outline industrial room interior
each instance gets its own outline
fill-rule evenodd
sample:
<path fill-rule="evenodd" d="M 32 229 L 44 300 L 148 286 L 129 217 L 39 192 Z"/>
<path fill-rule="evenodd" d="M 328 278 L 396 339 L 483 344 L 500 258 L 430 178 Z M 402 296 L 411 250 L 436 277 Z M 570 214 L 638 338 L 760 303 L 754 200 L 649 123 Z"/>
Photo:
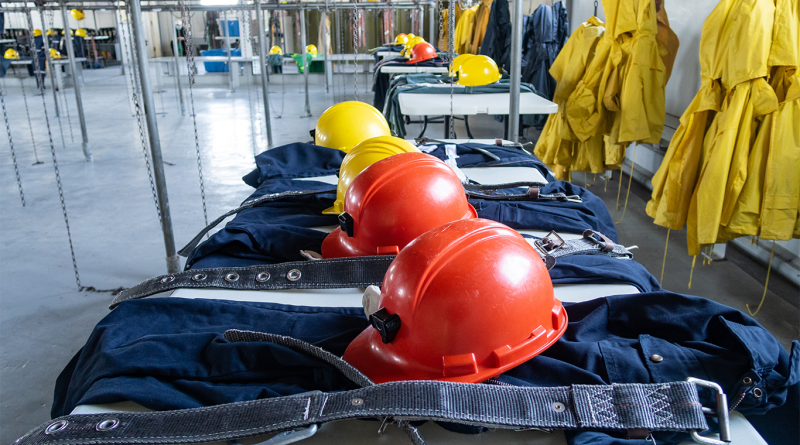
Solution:
<path fill-rule="evenodd" d="M 319 117 L 338 104 L 355 101 L 373 105 L 380 67 L 372 53 L 394 45 L 397 34 L 414 32 L 435 47 L 441 71 L 407 71 L 447 77 L 458 43 L 441 36 L 462 33 L 441 12 L 484 8 L 491 27 L 490 0 L 462 2 L 279 2 L 206 0 L 24 3 L 18 0 L 0 5 L 5 21 L 4 48 L 17 48 L 19 61 L 7 57 L 0 83 L 7 138 L 3 138 L 0 229 L 4 235 L 0 255 L 0 442 L 11 443 L 35 431 L 45 441 L 58 441 L 59 430 L 51 436 L 56 382 L 102 329 L 114 296 L 152 278 L 200 270 L 175 253 L 218 217 L 252 199 L 255 188 L 242 179 L 262 166 L 255 157 L 296 144 L 319 145 Z M 490 146 L 505 144 L 544 166 L 558 180 L 600 199 L 610 216 L 619 241 L 652 279 L 660 295 L 689 295 L 722 306 L 767 331 L 780 351 L 764 346 L 764 355 L 780 356 L 782 364 L 769 367 L 791 375 L 775 396 L 752 408 L 759 418 L 798 419 L 800 410 L 800 241 L 796 232 L 787 239 L 742 235 L 701 245 L 698 255 L 688 253 L 696 239 L 683 227 L 669 229 L 655 222 L 647 203 L 655 198 L 654 185 L 677 160 L 669 161 L 698 95 L 713 83 L 723 101 L 734 95 L 724 82 L 705 78 L 705 28 L 740 7 L 752 11 L 751 31 L 782 23 L 794 31 L 785 55 L 800 64 L 800 7 L 788 0 L 700 0 L 689 3 L 672 0 L 562 0 L 569 27 L 560 51 L 594 16 L 601 24 L 623 19 L 605 16 L 610 5 L 635 4 L 631 10 L 666 9 L 670 31 L 681 41 L 661 93 L 660 142 L 626 142 L 617 167 L 594 172 L 552 164 L 537 152 L 557 111 L 526 116 L 519 97 L 537 95 L 560 111 L 573 105 L 533 88 L 525 93 L 523 57 L 495 63 L 508 111 L 420 115 L 378 110 L 397 136 L 416 145 L 475 140 Z M 441 428 L 431 421 L 417 428 L 429 443 L 594 443 L 589 436 L 558 433 L 543 427 L 470 431 Z M 401 428 L 371 422 L 343 421 L 357 426 L 321 425 L 305 443 L 408 443 L 407 421 L 383 417 Z M 800 443 L 798 423 L 769 434 L 769 422 L 738 413 L 732 444 Z M 79 55 L 69 43 L 61 45 L 59 58 L 31 57 L 32 30 L 46 30 L 86 29 Z M 493 0 L 508 7 L 512 31 L 524 23 L 534 30 L 536 8 L 555 6 L 552 0 Z M 628 437 L 616 433 L 598 438 L 598 444 L 691 443 L 688 435 Z M 800 160 L 800 120 L 774 128 L 772 134 L 787 133 L 786 164 Z M 798 67 L 786 68 L 786 100 L 775 106 L 800 108 Z M 152 410 L 147 406 L 115 405 L 111 405 L 74 414 Z M 563 300 L 572 321 L 569 303 L 611 297 L 587 287 L 579 300 Z M 525 55 L 527 34 L 508 36 L 511 50 Z M 743 172 L 752 168 L 750 146 L 737 154 Z M 229 217 L 199 240 L 207 243 L 234 218 Z M 436 101 L 453 109 L 452 86 Z M 165 205 L 170 216 L 171 256 L 163 220 Z M 624 36 L 613 50 L 624 51 L 635 39 Z M 47 60 L 46 76 L 37 79 L 38 59 Z M 357 133 L 361 123 L 355 119 L 340 131 Z M 659 383 L 657 371 L 651 371 L 652 382 L 613 382 L 609 376 L 604 383 Z M 288 394 L 264 390 L 258 400 Z M 754 77 L 768 86 L 775 72 Z M 800 184 L 798 169 L 783 184 Z M 243 438 L 241 443 L 260 443 L 269 437 Z M 707 434 L 719 439 L 716 420 Z M 556 51 L 546 65 L 545 74 L 560 54 Z M 194 399 L 192 407 L 217 404 Z M 771 120 L 751 117 L 755 127 Z M 78 21 L 72 11 L 81 9 L 85 18 Z M 163 165 L 155 166 L 154 144 Z M 403 120 L 402 136 L 393 122 Z M 646 309 L 649 293 L 638 301 Z M 527 116 L 543 117 L 532 125 Z M 729 407 L 737 394 L 728 393 Z M 173 436 L 162 443 L 178 443 Z"/>

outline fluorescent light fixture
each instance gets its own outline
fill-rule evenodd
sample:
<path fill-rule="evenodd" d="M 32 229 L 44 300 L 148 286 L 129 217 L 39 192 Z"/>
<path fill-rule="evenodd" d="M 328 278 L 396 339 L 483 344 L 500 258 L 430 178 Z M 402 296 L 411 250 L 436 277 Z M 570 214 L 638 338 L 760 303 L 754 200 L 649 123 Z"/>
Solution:
<path fill-rule="evenodd" d="M 227 6 L 236 5 L 239 3 L 238 0 L 200 0 L 200 4 L 203 6 Z"/>

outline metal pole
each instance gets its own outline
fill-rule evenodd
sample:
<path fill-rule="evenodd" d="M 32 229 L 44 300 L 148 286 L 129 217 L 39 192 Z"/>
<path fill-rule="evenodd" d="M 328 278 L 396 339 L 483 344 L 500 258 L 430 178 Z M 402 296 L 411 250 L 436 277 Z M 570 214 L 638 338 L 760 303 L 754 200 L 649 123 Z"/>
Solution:
<path fill-rule="evenodd" d="M 235 89 L 233 77 L 233 68 L 231 60 L 230 32 L 230 27 L 227 18 L 227 10 L 223 10 L 223 17 L 224 27 L 223 29 L 225 33 L 225 45 L 227 53 L 227 63 L 229 76 L 229 85 L 231 92 L 235 92 Z"/>
<path fill-rule="evenodd" d="M 323 39 L 322 43 L 323 49 L 323 57 L 326 62 L 325 67 L 326 71 L 324 75 L 326 92 L 327 94 L 329 91 L 329 86 L 327 69 L 328 67 L 327 58 L 328 60 L 328 44 L 327 46 L 328 38 L 328 27 L 327 25 L 328 19 L 327 15 L 328 11 L 327 4 L 327 0 L 326 1 L 326 7 L 322 14 L 323 28 Z"/>
<path fill-rule="evenodd" d="M 435 5 L 432 1 L 430 4 L 429 23 L 429 38 L 428 42 L 432 42 L 436 42 L 437 36 L 435 36 L 435 23 L 437 19 Z"/>
<path fill-rule="evenodd" d="M 523 22 L 523 4 L 522 0 L 513 0 L 512 34 L 510 62 L 510 91 L 509 114 L 509 123 L 508 127 L 510 140 L 514 142 L 518 142 L 519 136 L 519 120 L 521 71 Z"/>
<path fill-rule="evenodd" d="M 255 0 L 257 19 L 257 24 L 259 33 L 258 37 L 259 45 L 259 54 L 261 78 L 264 107 L 268 145 L 268 149 L 273 147 L 269 107 L 269 93 L 267 79 L 266 48 L 266 35 L 264 29 L 264 22 L 261 10 L 261 0 Z"/>
<path fill-rule="evenodd" d="M 92 156 L 89 147 L 88 135 L 83 107 L 80 82 L 76 73 L 77 71 L 73 43 L 73 39 L 70 31 L 66 1 L 61 6 L 62 17 L 65 25 L 64 36 L 69 58 L 69 63 L 74 86 L 76 100 L 81 130 L 82 136 L 82 148 L 86 161 L 92 161 Z"/>
<path fill-rule="evenodd" d="M 55 77 L 55 71 L 60 68 L 54 65 L 50 56 L 49 44 L 45 18 L 40 9 L 39 11 L 40 19 L 42 24 L 43 34 L 43 49 L 45 53 L 47 64 L 51 71 L 50 76 L 51 87 L 54 98 L 55 110 L 55 116 L 58 117 L 60 116 L 57 94 L 57 89 Z M 46 71 L 46 67 L 40 67 L 40 69 Z"/>
<path fill-rule="evenodd" d="M 180 111 L 182 116 L 185 116 L 185 107 L 182 87 L 180 77 L 180 66 L 178 40 L 177 31 L 175 27 L 175 20 L 174 16 L 170 12 L 172 20 L 173 40 L 173 50 L 175 62 L 175 75 L 177 83 L 177 87 L 179 100 Z"/>
<path fill-rule="evenodd" d="M 131 23 L 133 30 L 135 46 L 134 51 L 137 51 L 142 94 L 152 161 L 159 208 L 162 216 L 161 221 L 166 253 L 167 273 L 177 273 L 179 269 L 179 259 L 176 252 L 172 223 L 162 156 L 151 81 L 149 74 L 148 58 L 145 44 L 144 31 L 142 21 L 140 0 L 129 0 L 131 11 Z"/>
<path fill-rule="evenodd" d="M 303 65 L 305 96 L 305 117 L 311 116 L 309 100 L 308 79 L 310 65 L 308 64 L 306 46 L 307 46 L 306 31 L 306 21 L 305 10 L 301 10 L 300 13 L 301 37 L 301 41 L 303 61 Z"/>

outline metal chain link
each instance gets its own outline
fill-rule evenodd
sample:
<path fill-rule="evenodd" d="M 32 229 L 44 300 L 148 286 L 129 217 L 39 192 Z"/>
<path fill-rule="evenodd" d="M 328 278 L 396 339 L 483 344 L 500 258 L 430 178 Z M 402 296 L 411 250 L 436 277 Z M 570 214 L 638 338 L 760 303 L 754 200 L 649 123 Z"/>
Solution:
<path fill-rule="evenodd" d="M 594 16 L 596 17 L 598 13 L 598 0 L 595 0 L 594 3 Z"/>
<path fill-rule="evenodd" d="M 197 163 L 204 219 L 206 226 L 208 225 L 208 221 L 206 201 L 204 187 L 204 180 L 202 168 L 199 138 L 197 127 L 195 108 L 193 98 L 193 85 L 195 81 L 195 73 L 196 67 L 194 57 L 194 46 L 192 34 L 192 28 L 191 17 L 187 9 L 185 0 L 179 0 L 183 21 L 187 26 L 185 37 L 187 66 L 188 67 L 191 114 L 193 124 Z"/>
<path fill-rule="evenodd" d="M 42 164 L 38 157 L 38 153 L 34 137 L 34 132 L 32 126 L 29 109 L 27 101 L 27 96 L 24 84 L 24 81 L 22 77 L 19 78 L 20 82 L 26 114 L 27 119 L 28 121 L 31 139 L 36 161 L 34 165 L 38 164 Z M 16 72 L 13 73 L 16 75 Z"/>
<path fill-rule="evenodd" d="M 41 9 L 39 9 L 40 19 L 44 19 L 45 17 L 49 16 L 49 29 L 53 29 L 54 23 L 54 11 L 50 11 L 49 14 L 45 14 Z M 59 125 L 59 129 L 62 142 L 62 149 L 66 149 L 66 145 L 61 118 L 60 114 L 57 113 L 56 117 Z M 65 103 L 65 108 L 68 108 L 67 100 L 66 85 L 64 84 L 61 89 L 62 89 Z M 74 143 L 74 138 L 72 134 L 71 120 L 70 122 L 70 133 L 72 142 Z M 54 97 L 54 102 L 58 97 L 57 93 Z M 47 34 L 43 34 L 43 38 L 47 38 Z M 55 70 L 55 66 L 52 66 L 54 72 Z M 45 56 L 49 59 L 49 54 Z M 73 81 L 77 82 L 76 78 Z M 55 75 L 54 73 L 51 75 Z"/>
<path fill-rule="evenodd" d="M 353 58 L 354 66 L 354 97 L 357 102 L 358 100 L 358 63 L 357 58 L 358 50 L 357 52 L 358 26 L 358 10 L 354 8 L 352 16 L 353 51 L 354 59 Z"/>
<path fill-rule="evenodd" d="M 276 109 L 272 103 L 270 103 L 270 108 L 275 115 L 275 119 L 281 119 L 284 112 L 285 104 L 285 81 L 282 73 L 281 83 L 282 87 L 281 102 L 280 113 L 277 113 Z M 279 21 L 275 20 L 275 15 L 281 13 L 281 11 L 276 11 L 274 12 L 269 12 L 268 15 L 269 15 L 268 28 L 269 30 L 274 25 L 276 32 L 282 32 L 282 27 Z M 269 62 L 268 65 L 265 69 L 269 69 Z M 267 59 L 269 56 L 267 54 Z"/>
<path fill-rule="evenodd" d="M 0 84 L 0 104 L 2 108 L 3 115 L 7 132 L 9 143 L 13 164 L 18 185 L 22 206 L 25 207 L 26 205 L 21 178 L 19 171 L 15 150 L 13 143 L 11 132 L 4 99 L 5 94 L 2 88 L 2 84 Z"/>
<path fill-rule="evenodd" d="M 43 109 L 47 130 L 51 152 L 60 201 L 68 238 L 75 279 L 79 290 L 84 290 L 81 284 L 73 243 L 71 237 L 68 215 L 58 165 L 55 148 L 50 127 L 44 91 L 44 82 L 39 82 L 39 87 L 42 99 Z M 30 12 L 27 2 L 22 2 L 23 8 L 28 24 L 29 31 L 32 35 L 34 29 Z M 34 57 L 33 62 L 35 71 L 39 71 L 39 63 L 38 58 Z M 38 4 L 40 17 L 43 17 L 43 7 L 41 3 Z"/>
<path fill-rule="evenodd" d="M 151 160 L 149 152 L 149 141 L 145 134 L 144 125 L 144 115 L 139 97 L 139 93 L 141 85 L 137 70 L 133 67 L 138 65 L 136 51 L 129 50 L 135 46 L 130 22 L 131 13 L 129 5 L 126 2 L 126 13 L 129 19 L 126 23 L 127 33 L 127 39 L 121 39 L 123 44 L 125 53 L 131 63 L 128 70 L 132 93 L 130 98 L 133 102 L 138 128 L 141 143 L 152 194 L 158 218 L 160 223 L 163 221 L 151 165 Z M 122 23 L 121 16 L 120 23 Z"/>
<path fill-rule="evenodd" d="M 339 30 L 337 38 L 337 54 L 344 54 L 345 46 L 344 40 L 345 38 L 345 25 L 341 22 L 343 22 L 343 11 L 340 9 L 336 10 L 337 18 L 337 22 L 336 20 L 338 30 Z M 341 78 L 342 93 L 341 97 L 345 98 L 347 94 L 346 89 L 346 85 L 345 74 L 344 72 Z M 346 67 L 347 62 L 343 63 Z"/>

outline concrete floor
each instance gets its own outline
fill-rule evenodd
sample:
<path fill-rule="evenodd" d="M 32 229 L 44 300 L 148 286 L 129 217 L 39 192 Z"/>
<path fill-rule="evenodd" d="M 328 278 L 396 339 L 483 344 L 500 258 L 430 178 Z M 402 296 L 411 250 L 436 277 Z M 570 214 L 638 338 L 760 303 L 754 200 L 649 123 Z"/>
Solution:
<path fill-rule="evenodd" d="M 0 230 L 3 236 L 0 246 L 0 363 L 0 443 L 10 443 L 36 425 L 48 420 L 55 379 L 89 334 L 96 322 L 108 313 L 109 293 L 77 292 L 42 110 L 41 97 L 28 97 L 28 104 L 35 116 L 34 131 L 39 158 L 45 163 L 33 166 L 34 158 L 18 80 L 2 79 L 27 206 L 22 208 L 7 147 L 0 159 Z M 84 162 L 72 88 L 67 91 L 74 138 L 72 142 L 65 113 L 62 123 L 67 144 L 63 148 L 49 90 L 45 93 L 82 285 L 103 289 L 125 288 L 165 271 L 162 237 L 148 181 L 136 121 L 132 115 L 119 67 L 85 72 L 84 104 L 94 162 Z M 194 96 L 209 218 L 214 218 L 237 205 L 253 191 L 239 179 L 254 167 L 253 154 L 265 149 L 263 117 L 255 103 L 259 95 L 254 87 L 250 91 L 259 125 L 255 150 L 252 141 L 247 89 L 243 84 L 235 94 L 224 88 L 195 88 Z M 191 117 L 178 114 L 174 92 L 170 84 L 155 98 L 157 108 L 166 112 L 158 118 L 176 241 L 179 249 L 204 226 Z M 674 291 L 700 295 L 745 311 L 745 304 L 757 305 L 762 294 L 766 269 L 742 255 L 730 254 L 733 259 L 695 267 L 692 289 L 687 289 L 691 260 L 686 254 L 684 232 L 672 232 L 663 286 Z M 304 100 L 300 84 L 272 87 L 274 145 L 308 140 L 317 118 L 332 103 L 353 98 L 353 76 L 338 78 L 328 94 L 321 85 L 311 85 L 311 118 L 302 118 Z M 617 227 L 624 245 L 639 245 L 635 258 L 656 275 L 660 276 L 666 230 L 654 225 L 644 212 L 648 193 L 634 183 L 624 220 Z M 799 291 L 772 274 L 764 306 L 756 318 L 786 346 L 799 337 L 797 297 Z M 502 135 L 502 124 L 485 115 L 469 121 L 475 137 L 493 138 Z M 605 192 L 603 182 L 589 175 L 590 189 L 614 209 L 618 184 L 616 174 Z M 432 125 L 426 135 L 441 138 L 442 125 Z M 359 86 L 360 98 L 372 102 L 366 83 Z M 459 136 L 465 135 L 461 121 L 455 127 Z M 411 125 L 409 135 L 416 135 L 420 127 Z M 583 186 L 583 173 L 572 179 Z"/>

